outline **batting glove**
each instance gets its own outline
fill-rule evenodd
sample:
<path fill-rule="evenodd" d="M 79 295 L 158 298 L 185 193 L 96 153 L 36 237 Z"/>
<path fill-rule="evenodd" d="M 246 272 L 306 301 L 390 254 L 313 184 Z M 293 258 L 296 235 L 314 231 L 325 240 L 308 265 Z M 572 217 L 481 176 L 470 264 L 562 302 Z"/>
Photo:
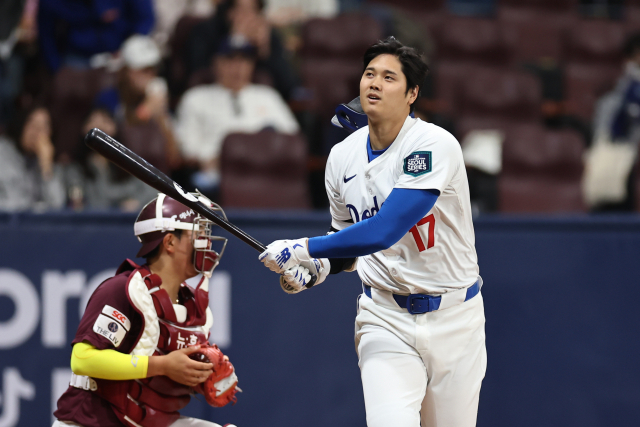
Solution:
<path fill-rule="evenodd" d="M 314 286 L 324 281 L 329 273 L 330 269 L 329 259 L 313 259 L 309 262 L 303 262 L 301 265 L 295 266 L 285 271 L 280 277 L 280 284 L 282 289 L 289 294 L 296 294 L 306 289 L 313 273 L 317 276 L 317 280 Z"/>
<path fill-rule="evenodd" d="M 260 254 L 259 259 L 266 267 L 275 272 L 281 274 L 285 271 L 306 261 L 307 262 L 312 259 L 308 252 L 307 245 L 307 238 L 295 240 L 278 240 L 271 243 L 264 252 Z"/>

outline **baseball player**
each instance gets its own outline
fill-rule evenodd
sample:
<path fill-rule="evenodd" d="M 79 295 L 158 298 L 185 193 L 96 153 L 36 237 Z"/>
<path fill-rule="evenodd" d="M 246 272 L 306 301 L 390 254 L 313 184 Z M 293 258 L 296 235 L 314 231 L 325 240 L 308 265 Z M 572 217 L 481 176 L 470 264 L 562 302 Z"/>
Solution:
<path fill-rule="evenodd" d="M 332 218 L 330 235 L 272 242 L 259 258 L 269 269 L 282 274 L 280 284 L 288 294 L 305 290 L 312 273 L 317 275 L 317 284 L 325 280 L 328 274 L 356 269 L 363 283 L 355 325 L 355 338 L 369 427 L 468 427 L 476 424 L 479 393 L 486 366 L 483 298 L 479 292 L 482 284 L 478 269 L 467 179 L 461 149 L 456 139 L 443 129 L 409 116 L 429 68 L 416 51 L 391 37 L 372 45 L 365 53 L 360 88 L 361 116 L 354 104 L 338 107 L 336 120 L 356 130 L 331 150 L 326 169 L 326 186 Z"/>
<path fill-rule="evenodd" d="M 221 427 L 216 423 L 180 416 L 178 411 L 186 406 L 195 390 L 204 395 L 211 405 L 220 406 L 235 400 L 237 378 L 233 367 L 217 347 L 208 345 L 209 330 L 214 320 L 208 305 L 208 281 L 226 246 L 226 239 L 212 235 L 212 222 L 201 217 L 182 204 L 162 193 L 141 210 L 134 225 L 134 232 L 142 244 L 137 256 L 146 258 L 146 263 L 140 266 L 127 258 L 118 269 L 115 276 L 105 281 L 96 289 L 88 303 L 72 344 L 71 368 L 73 372 L 69 389 L 59 398 L 54 426 L 113 427 L 187 427 Z M 202 272 L 202 279 L 194 290 L 184 281 Z M 221 208 L 196 194 L 222 214 Z"/>

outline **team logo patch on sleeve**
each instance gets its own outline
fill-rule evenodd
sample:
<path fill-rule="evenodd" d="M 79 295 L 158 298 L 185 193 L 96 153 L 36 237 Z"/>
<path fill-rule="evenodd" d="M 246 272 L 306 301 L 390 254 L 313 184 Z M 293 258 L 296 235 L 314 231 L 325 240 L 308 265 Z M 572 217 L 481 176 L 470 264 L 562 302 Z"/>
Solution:
<path fill-rule="evenodd" d="M 121 325 L 116 322 L 111 318 L 102 314 L 100 314 L 93 326 L 93 331 L 109 340 L 115 347 L 119 347 L 123 340 L 127 332 Z"/>
<path fill-rule="evenodd" d="M 128 318 L 118 310 L 106 304 L 102 312 L 99 316 L 94 324 L 93 329 L 94 332 L 108 339 L 115 347 L 119 347 L 126 334 L 130 328 L 131 324 Z"/>
<path fill-rule="evenodd" d="M 404 159 L 404 165 L 403 169 L 404 173 L 413 176 L 419 176 L 431 172 L 432 168 L 432 151 L 418 151 L 412 153 Z"/>

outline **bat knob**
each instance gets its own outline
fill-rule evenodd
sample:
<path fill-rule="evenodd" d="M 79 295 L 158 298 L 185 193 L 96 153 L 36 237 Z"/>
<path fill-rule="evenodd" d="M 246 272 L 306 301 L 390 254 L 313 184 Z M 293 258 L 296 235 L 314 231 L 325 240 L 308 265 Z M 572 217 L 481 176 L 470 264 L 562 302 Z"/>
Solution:
<path fill-rule="evenodd" d="M 104 140 L 107 135 L 104 132 L 97 128 L 92 128 L 86 135 L 84 139 L 85 144 L 90 147 L 95 149 L 96 141 Z"/>

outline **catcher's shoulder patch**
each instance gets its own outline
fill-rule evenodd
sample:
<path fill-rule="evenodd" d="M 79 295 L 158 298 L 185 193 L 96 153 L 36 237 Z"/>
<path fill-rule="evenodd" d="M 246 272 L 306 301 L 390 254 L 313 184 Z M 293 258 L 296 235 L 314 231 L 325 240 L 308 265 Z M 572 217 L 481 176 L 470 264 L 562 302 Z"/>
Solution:
<path fill-rule="evenodd" d="M 114 320 L 114 319 L 103 314 L 100 314 L 93 326 L 93 331 L 97 334 L 102 336 L 108 340 L 117 348 L 122 342 L 125 337 L 127 332 L 120 322 Z"/>
<path fill-rule="evenodd" d="M 413 176 L 419 176 L 427 173 L 432 171 L 432 151 L 417 151 L 412 153 L 404 159 L 403 168 L 404 173 Z"/>

